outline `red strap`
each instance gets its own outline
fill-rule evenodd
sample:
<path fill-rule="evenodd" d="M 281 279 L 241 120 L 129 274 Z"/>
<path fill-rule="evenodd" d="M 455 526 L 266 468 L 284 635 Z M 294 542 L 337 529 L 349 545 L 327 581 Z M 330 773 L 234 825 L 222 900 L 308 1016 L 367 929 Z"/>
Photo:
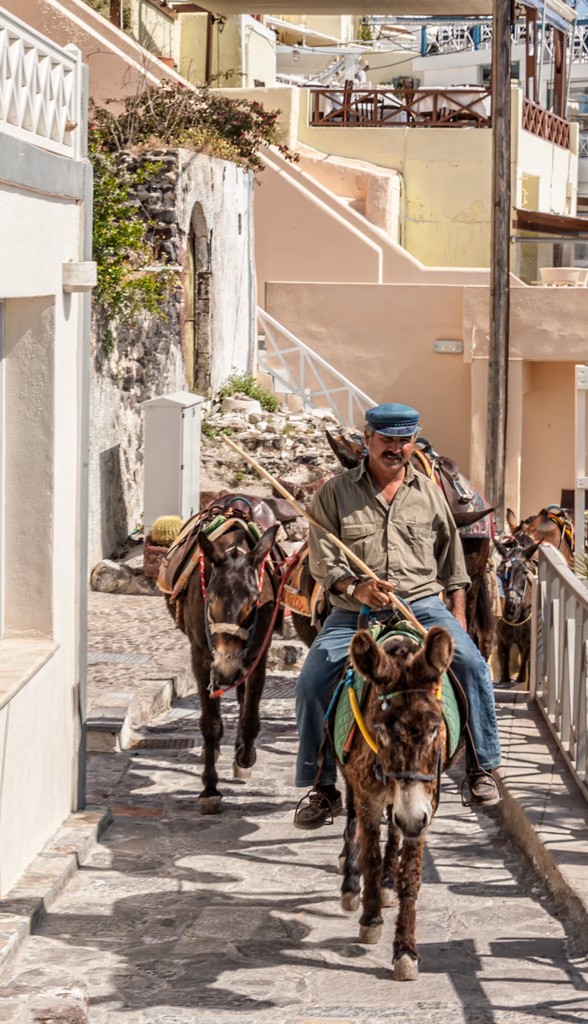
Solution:
<path fill-rule="evenodd" d="M 258 653 L 253 663 L 244 676 L 233 685 L 236 687 L 245 683 L 256 668 L 265 652 L 271 638 L 281 603 L 281 598 L 285 587 L 298 561 L 298 552 L 295 552 L 290 558 L 281 563 L 280 568 L 285 566 L 285 570 L 281 579 L 275 601 L 275 605 L 265 637 Z M 227 691 L 220 689 L 210 694 L 211 698 L 220 697 Z"/>

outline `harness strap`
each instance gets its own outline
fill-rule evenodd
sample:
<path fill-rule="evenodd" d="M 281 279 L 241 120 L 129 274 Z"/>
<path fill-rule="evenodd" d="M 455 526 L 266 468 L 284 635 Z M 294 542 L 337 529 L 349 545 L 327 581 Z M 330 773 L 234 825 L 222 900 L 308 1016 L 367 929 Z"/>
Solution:
<path fill-rule="evenodd" d="M 280 610 L 281 602 L 281 598 L 286 584 L 298 561 L 298 552 L 295 552 L 292 556 L 283 562 L 284 572 L 276 595 L 274 609 L 268 627 L 267 631 L 257 655 L 252 664 L 243 677 L 235 682 L 232 686 L 236 687 L 245 683 L 257 667 L 265 652 L 271 638 L 277 617 Z M 228 690 L 220 688 L 210 694 L 211 698 L 217 698 L 222 696 Z"/>

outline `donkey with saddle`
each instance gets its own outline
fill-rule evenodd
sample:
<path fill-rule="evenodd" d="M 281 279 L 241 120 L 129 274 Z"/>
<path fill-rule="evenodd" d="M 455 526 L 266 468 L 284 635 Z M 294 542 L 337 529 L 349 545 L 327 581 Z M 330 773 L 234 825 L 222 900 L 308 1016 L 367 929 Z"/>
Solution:
<path fill-rule="evenodd" d="M 402 981 L 415 980 L 419 974 L 416 940 L 416 904 L 420 887 L 426 832 L 439 804 L 441 776 L 458 749 L 466 723 L 467 705 L 462 689 L 447 674 L 454 648 L 451 636 L 441 627 L 431 627 L 426 636 L 409 621 L 378 623 L 355 634 L 350 647 L 351 663 L 334 694 L 327 716 L 330 738 L 346 783 L 347 819 L 344 848 L 339 861 L 342 874 L 341 909 L 353 913 L 362 904 L 358 939 L 365 943 L 378 943 L 383 929 L 382 909 L 398 903 L 393 952 L 394 979 Z M 388 826 L 383 858 L 380 846 L 380 823 L 385 812 Z M 360 898 L 360 883 L 363 876 L 363 892 Z"/>
<path fill-rule="evenodd" d="M 282 579 L 287 561 L 275 540 L 279 524 L 268 503 L 241 495 L 227 495 L 188 521 L 162 564 L 157 584 L 166 596 L 168 607 L 177 624 L 190 639 L 192 668 L 197 682 L 201 708 L 200 726 L 203 738 L 203 790 L 198 798 L 202 813 L 219 813 L 223 797 L 217 787 L 218 779 L 216 764 L 222 737 L 221 696 L 234 687 L 239 704 L 239 717 L 234 752 L 233 772 L 235 778 L 245 780 L 250 777 L 256 758 L 255 743 L 260 727 L 259 707 L 265 681 L 267 653 L 272 634 L 279 620 Z"/>

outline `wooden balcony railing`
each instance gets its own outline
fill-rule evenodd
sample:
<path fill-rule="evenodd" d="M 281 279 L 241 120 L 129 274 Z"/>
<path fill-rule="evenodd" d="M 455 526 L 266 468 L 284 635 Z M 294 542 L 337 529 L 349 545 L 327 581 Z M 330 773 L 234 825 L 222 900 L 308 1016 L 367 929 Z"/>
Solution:
<path fill-rule="evenodd" d="M 570 149 L 570 126 L 569 122 L 550 111 L 529 100 L 524 99 L 522 125 L 524 129 L 548 141 L 567 149 Z"/>
<path fill-rule="evenodd" d="M 466 127 L 491 128 L 491 93 L 488 89 L 472 86 L 459 86 L 443 88 L 409 88 L 397 89 L 375 88 L 354 88 L 348 86 L 341 88 L 311 88 L 310 121 L 312 127 Z M 522 128 L 548 141 L 568 149 L 570 145 L 570 123 L 564 119 L 533 102 L 524 99 Z"/>
<path fill-rule="evenodd" d="M 321 127 L 332 126 L 397 127 L 402 125 L 420 127 L 491 127 L 491 95 L 488 89 L 472 86 L 448 88 L 397 89 L 373 88 L 312 88 L 311 125 Z"/>

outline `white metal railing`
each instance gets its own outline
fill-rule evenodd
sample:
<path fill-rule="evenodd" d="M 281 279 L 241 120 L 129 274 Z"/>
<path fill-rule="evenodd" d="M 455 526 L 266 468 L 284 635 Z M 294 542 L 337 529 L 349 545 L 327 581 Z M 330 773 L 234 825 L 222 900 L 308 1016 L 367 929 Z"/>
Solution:
<path fill-rule="evenodd" d="M 79 157 L 81 150 L 81 55 L 76 46 L 60 47 L 5 11 L 0 9 L 0 131 L 61 155 Z"/>
<path fill-rule="evenodd" d="M 543 544 L 539 550 L 538 580 L 535 589 L 535 613 L 531 641 L 531 691 L 566 762 L 584 796 L 588 799 L 587 696 L 588 680 L 588 588 L 568 567 L 557 551 Z"/>
<path fill-rule="evenodd" d="M 285 390 L 297 394 L 309 410 L 328 406 L 343 427 L 361 427 L 365 419 L 365 411 L 377 403 L 373 400 L 259 306 L 257 311 L 259 332 L 265 339 L 265 350 L 258 351 L 258 368 L 272 376 Z"/>

